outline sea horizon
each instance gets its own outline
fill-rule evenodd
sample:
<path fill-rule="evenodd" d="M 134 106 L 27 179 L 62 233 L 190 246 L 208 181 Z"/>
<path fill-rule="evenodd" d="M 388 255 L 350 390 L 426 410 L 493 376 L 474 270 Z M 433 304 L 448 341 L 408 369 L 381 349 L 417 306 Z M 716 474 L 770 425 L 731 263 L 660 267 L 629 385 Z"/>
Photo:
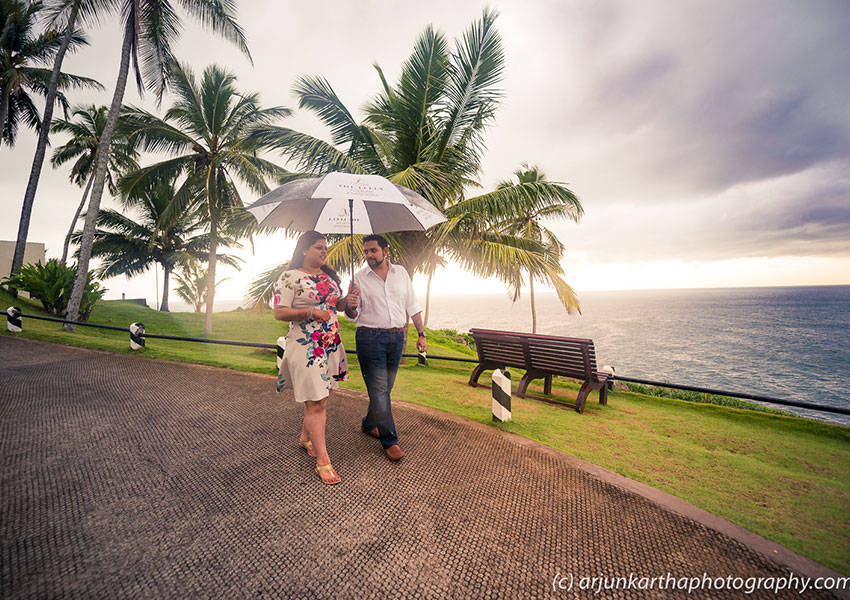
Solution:
<path fill-rule="evenodd" d="M 622 376 L 748 393 L 834 406 L 850 407 L 850 379 L 835 376 L 850 371 L 850 349 L 845 347 L 850 335 L 850 284 L 815 286 L 767 286 L 704 288 L 666 288 L 581 292 L 582 313 L 568 315 L 553 291 L 536 293 L 537 333 L 561 336 L 590 338 L 594 341 L 599 367 L 610 365 Z M 473 327 L 524 332 L 532 332 L 530 297 L 526 293 L 515 303 L 505 294 L 433 294 L 429 305 L 428 328 L 467 332 Z M 777 407 L 787 411 L 850 426 L 850 417 L 787 407 Z M 218 302 L 219 311 L 236 309 L 240 301 Z M 177 301 L 171 307 L 180 310 Z"/>
<path fill-rule="evenodd" d="M 675 287 L 601 289 L 575 290 L 579 296 L 581 302 L 581 294 L 644 292 L 661 291 L 716 290 L 778 289 L 850 287 L 850 282 L 847 283 L 827 284 L 809 284 L 776 286 L 770 285 L 738 286 Z M 248 302 L 243 298 L 239 299 L 230 297 L 216 298 L 215 302 L 214 313 L 235 310 Z M 491 296 L 495 297 L 508 296 L 508 291 L 499 291 L 432 293 L 430 298 L 445 297 L 472 296 Z M 171 298 L 169 302 L 170 312 L 193 312 L 191 305 L 177 298 Z M 157 302 L 150 298 L 132 298 L 104 297 L 103 300 L 145 300 L 150 308 L 156 308 Z M 552 290 L 535 290 L 535 297 L 546 295 L 555 296 L 556 292 Z M 424 309 L 425 300 L 424 295 L 418 294 L 418 298 Z M 527 298 L 529 292 L 525 289 L 520 298 Z"/>

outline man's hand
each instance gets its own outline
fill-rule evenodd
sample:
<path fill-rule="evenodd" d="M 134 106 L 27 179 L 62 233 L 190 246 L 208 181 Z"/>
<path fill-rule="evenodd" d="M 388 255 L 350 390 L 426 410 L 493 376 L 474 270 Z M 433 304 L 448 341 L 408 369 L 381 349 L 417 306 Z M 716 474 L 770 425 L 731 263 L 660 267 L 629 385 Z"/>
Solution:
<path fill-rule="evenodd" d="M 361 292 L 360 288 L 356 284 L 352 283 L 349 289 L 349 293 L 346 297 L 346 308 L 356 309 L 359 304 L 360 296 Z"/>
<path fill-rule="evenodd" d="M 417 351 L 420 353 L 425 353 L 427 348 L 427 342 L 425 337 L 418 337 L 417 344 Z"/>

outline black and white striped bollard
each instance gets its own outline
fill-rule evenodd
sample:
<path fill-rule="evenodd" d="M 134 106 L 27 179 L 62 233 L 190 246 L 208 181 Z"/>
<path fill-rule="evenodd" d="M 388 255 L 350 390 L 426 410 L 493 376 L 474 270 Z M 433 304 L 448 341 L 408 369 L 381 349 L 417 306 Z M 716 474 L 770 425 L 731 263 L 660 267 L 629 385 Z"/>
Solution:
<path fill-rule="evenodd" d="M 276 340 L 276 344 L 277 366 L 279 372 L 283 358 L 285 349 L 286 336 L 281 336 Z"/>
<path fill-rule="evenodd" d="M 131 323 L 129 327 L 130 331 L 130 348 L 133 350 L 138 350 L 144 348 L 145 344 L 144 336 L 144 326 L 141 322 Z"/>
<path fill-rule="evenodd" d="M 492 417 L 494 421 L 503 422 L 511 420 L 511 378 L 510 374 L 507 370 L 497 369 L 493 371 L 492 380 Z"/>
<path fill-rule="evenodd" d="M 22 332 L 22 326 L 21 311 L 19 307 L 12 306 L 7 309 L 7 329 L 12 332 Z"/>

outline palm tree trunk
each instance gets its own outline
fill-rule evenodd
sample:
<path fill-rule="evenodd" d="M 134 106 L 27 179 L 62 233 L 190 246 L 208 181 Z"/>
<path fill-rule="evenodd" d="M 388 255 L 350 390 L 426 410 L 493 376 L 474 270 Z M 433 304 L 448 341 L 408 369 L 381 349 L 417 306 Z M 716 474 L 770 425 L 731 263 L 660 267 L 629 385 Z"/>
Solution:
<path fill-rule="evenodd" d="M 210 237 L 210 248 L 208 260 L 207 287 L 205 325 L 204 333 L 208 335 L 212 333 L 212 324 L 213 308 L 215 289 L 215 276 L 217 256 L 216 257 L 217 247 L 217 241 L 213 225 L 211 226 Z"/>
<path fill-rule="evenodd" d="M 8 117 L 8 111 L 10 102 L 11 88 L 8 86 L 2 89 L 2 98 L 0 98 L 0 144 L 2 141 L 2 136 L 5 129 L 6 121 Z"/>
<path fill-rule="evenodd" d="M 64 266 L 66 264 L 70 242 L 72 234 L 86 201 L 94 179 L 94 175 L 90 176 L 86 186 L 81 200 L 77 208 L 69 229 L 64 241 L 62 258 L 61 261 Z"/>
<path fill-rule="evenodd" d="M 534 291 L 533 282 L 533 276 L 530 274 L 529 278 L 530 288 L 531 309 L 532 315 L 532 333 L 536 333 L 536 321 L 537 323 Z"/>
<path fill-rule="evenodd" d="M 169 278 L 172 268 L 170 264 L 166 264 L 162 266 L 164 270 L 163 283 L 163 292 L 161 305 L 159 310 L 162 312 L 170 312 L 168 304 L 169 292 Z"/>
<path fill-rule="evenodd" d="M 52 117 L 63 59 L 71 41 L 79 8 L 79 3 L 75 2 L 71 11 L 61 45 L 56 55 L 45 101 L 45 105 L 34 158 L 22 208 L 15 251 L 12 264 L 11 273 L 17 273 L 22 265 L 27 242 L 28 232 L 34 200 L 46 152 Z"/>
<path fill-rule="evenodd" d="M 433 271 L 431 271 L 428 276 L 426 291 L 426 302 L 424 319 L 423 323 L 423 327 L 427 328 L 428 324 L 430 308 L 430 291 L 431 283 L 433 275 Z"/>
<path fill-rule="evenodd" d="M 87 276 L 97 218 L 104 189 L 109 161 L 111 140 L 117 123 L 126 86 L 129 69 L 131 42 L 133 38 L 133 15 L 127 17 L 127 24 L 124 34 L 119 72 L 113 97 L 106 122 L 98 148 L 94 182 L 80 245 L 80 256 L 66 315 L 67 320 L 76 320 L 78 315 Z M 66 323 L 62 328 L 71 332 L 75 331 L 75 326 Z"/>

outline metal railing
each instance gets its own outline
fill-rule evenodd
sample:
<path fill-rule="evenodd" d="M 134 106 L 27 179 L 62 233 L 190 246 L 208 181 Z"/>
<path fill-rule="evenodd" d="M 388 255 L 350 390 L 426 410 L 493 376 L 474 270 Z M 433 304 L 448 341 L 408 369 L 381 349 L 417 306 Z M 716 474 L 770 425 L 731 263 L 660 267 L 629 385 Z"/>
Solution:
<path fill-rule="evenodd" d="M 127 327 L 123 327 L 63 319 L 59 318 L 23 313 L 16 307 L 10 307 L 7 311 L 7 328 L 11 331 L 22 331 L 22 317 L 68 324 L 126 332 L 130 334 L 131 348 L 137 349 L 145 346 L 144 339 L 149 338 L 226 345 L 272 349 L 278 350 L 278 354 L 282 355 L 282 347 L 278 344 L 191 337 L 149 333 L 144 331 L 143 323 L 134 323 Z M 478 363 L 477 359 L 459 357 L 437 356 L 405 353 L 401 356 L 412 358 L 418 358 L 420 362 L 430 359 L 460 362 Z M 356 354 L 355 350 L 348 349 L 346 354 Z"/>
<path fill-rule="evenodd" d="M 614 375 L 613 379 L 626 382 L 630 382 L 660 387 L 705 393 L 720 396 L 725 396 L 774 404 L 808 409 L 839 414 L 850 415 L 850 409 L 846 408 L 823 405 L 800 401 L 781 399 L 768 396 L 752 394 L 741 392 L 732 392 L 703 387 L 668 383 Z"/>
<path fill-rule="evenodd" d="M 22 313 L 18 307 L 8 307 L 7 312 L 7 328 L 11 331 L 22 332 L 22 317 L 89 327 L 128 332 L 130 336 L 130 345 L 134 350 L 145 346 L 144 342 L 145 338 L 159 339 L 272 349 L 276 350 L 279 362 L 283 355 L 283 347 L 279 344 L 237 341 L 146 333 L 142 323 L 134 323 L 127 327 L 123 327 L 69 320 L 53 317 Z M 733 391 L 655 381 L 610 374 L 609 379 L 614 380 L 729 397 L 838 414 L 850 415 L 850 408 L 837 407 Z M 402 357 L 417 358 L 420 364 L 425 365 L 430 359 L 478 364 L 478 359 L 471 358 L 440 356 L 428 356 L 421 354 L 404 353 Z M 355 350 L 348 349 L 345 353 L 356 354 Z"/>

